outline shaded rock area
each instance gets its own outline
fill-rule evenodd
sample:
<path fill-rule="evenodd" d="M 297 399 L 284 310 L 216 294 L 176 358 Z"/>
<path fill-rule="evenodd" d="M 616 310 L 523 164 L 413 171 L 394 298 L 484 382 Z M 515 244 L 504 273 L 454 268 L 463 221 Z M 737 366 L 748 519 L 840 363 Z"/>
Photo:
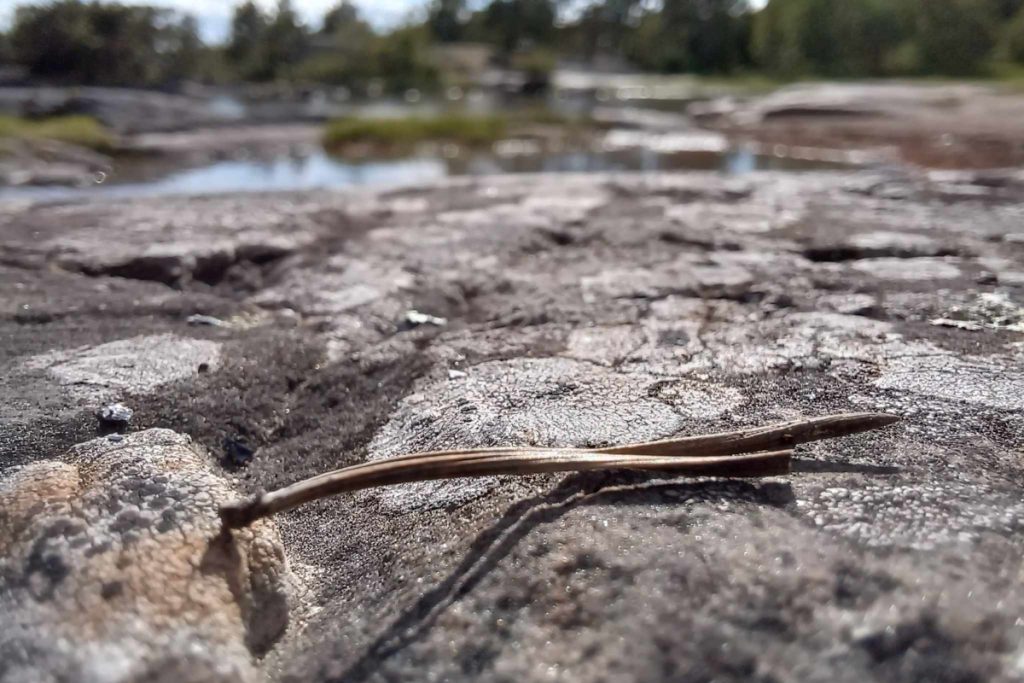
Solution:
<path fill-rule="evenodd" d="M 0 186 L 41 185 L 86 186 L 104 178 L 113 170 L 113 160 L 108 156 L 79 146 L 52 140 L 22 140 L 10 138 L 0 138 Z"/>
<path fill-rule="evenodd" d="M 210 121 L 214 116 L 207 101 L 201 97 L 127 88 L 95 87 L 65 87 L 42 86 L 38 87 L 5 87 L 0 90 L 0 112 L 12 115 L 37 117 L 72 114 L 83 114 L 95 117 L 106 125 L 123 132 L 140 131 L 174 130 Z"/>
<path fill-rule="evenodd" d="M 0 679 L 165 680 L 363 680 L 1024 681 L 1024 285 L 1024 183 L 1018 173 L 987 174 L 755 174 L 741 181 L 699 174 L 490 177 L 396 190 L 54 204 L 6 203 L 0 217 L 1 334 L 0 527 L 4 622 L 0 629 Z M 595 446 L 860 410 L 892 412 L 906 419 L 885 431 L 799 448 L 792 476 L 747 481 L 695 480 L 617 472 L 447 481 L 371 490 L 310 504 L 227 540 L 217 537 L 216 504 L 341 466 L 421 449 L 485 445 Z M 118 401 L 134 410 L 127 433 L 96 438 L 98 410 Z M 224 456 L 225 443 L 246 444 L 244 463 Z"/>

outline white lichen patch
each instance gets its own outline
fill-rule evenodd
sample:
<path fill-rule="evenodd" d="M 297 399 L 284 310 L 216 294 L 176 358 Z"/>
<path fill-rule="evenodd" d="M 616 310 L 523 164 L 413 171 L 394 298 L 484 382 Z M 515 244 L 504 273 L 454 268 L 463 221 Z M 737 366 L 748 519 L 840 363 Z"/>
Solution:
<path fill-rule="evenodd" d="M 882 375 L 873 383 L 879 388 L 905 391 L 924 396 L 969 403 L 1002 410 L 1024 410 L 1024 370 L 1020 367 L 1010 367 L 994 359 L 967 356 L 957 357 L 951 354 L 913 355 L 894 358 L 888 361 Z"/>
<path fill-rule="evenodd" d="M 887 257 L 879 258 L 865 259 L 854 262 L 851 267 L 856 270 L 883 280 L 902 281 L 922 281 L 955 279 L 961 276 L 961 270 L 954 262 L 941 258 L 913 258 L 907 259 Z"/>
<path fill-rule="evenodd" d="M 160 386 L 199 374 L 201 364 L 209 370 L 215 369 L 219 363 L 221 346 L 219 342 L 163 334 L 125 339 L 96 346 L 54 351 L 28 358 L 23 364 L 26 369 L 43 371 L 63 388 L 81 401 L 92 403 L 114 398 L 125 393 L 148 393 Z"/>
<path fill-rule="evenodd" d="M 571 332 L 567 341 L 565 356 L 579 360 L 585 360 L 607 366 L 613 366 L 622 362 L 645 342 L 643 330 L 634 325 L 617 325 L 613 326 L 600 326 L 577 328 Z"/>
<path fill-rule="evenodd" d="M 713 383 L 687 379 L 677 379 L 659 383 L 653 391 L 657 397 L 673 406 L 678 412 L 691 418 L 702 419 L 711 419 L 716 418 L 743 405 L 746 400 L 744 394 L 736 388 Z"/>
<path fill-rule="evenodd" d="M 943 316 L 932 320 L 932 324 L 953 327 L 975 331 L 986 329 L 1006 330 L 1014 332 L 1024 332 L 1024 307 L 1015 302 L 1006 292 L 987 292 L 977 295 L 971 303 L 951 306 Z"/>
<path fill-rule="evenodd" d="M 264 290 L 250 299 L 250 303 L 269 308 L 289 307 L 307 315 L 330 315 L 344 313 L 388 297 L 413 286 L 415 281 L 412 274 L 399 265 L 379 264 L 375 266 L 357 259 L 334 257 L 329 270 L 315 272 L 304 269 L 295 269 L 279 284 Z"/>
<path fill-rule="evenodd" d="M 701 371 L 714 370 L 743 375 L 799 368 L 817 370 L 834 361 L 843 360 L 874 363 L 895 348 L 903 349 L 906 345 L 893 333 L 889 323 L 863 317 L 833 313 L 795 313 L 788 316 L 753 322 L 720 323 L 704 326 L 688 344 L 691 351 L 688 358 L 679 367 L 679 371 Z M 673 352 L 672 348 L 663 348 L 660 353 Z"/>
<path fill-rule="evenodd" d="M 994 533 L 1008 536 L 1024 532 L 1024 505 L 1018 497 L 978 484 L 967 484 L 955 481 L 903 484 L 865 481 L 853 488 L 831 487 L 819 492 L 815 498 L 798 501 L 798 508 L 803 515 L 824 531 L 840 534 L 867 546 L 885 546 L 919 549 L 929 549 L 948 544 L 977 542 L 981 534 Z"/>

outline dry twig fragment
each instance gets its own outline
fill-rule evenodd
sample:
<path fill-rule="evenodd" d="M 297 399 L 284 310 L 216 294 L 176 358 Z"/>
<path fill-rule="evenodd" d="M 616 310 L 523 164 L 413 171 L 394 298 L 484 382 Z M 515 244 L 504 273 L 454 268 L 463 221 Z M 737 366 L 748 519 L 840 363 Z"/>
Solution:
<path fill-rule="evenodd" d="M 373 487 L 436 479 L 610 469 L 654 470 L 699 476 L 754 477 L 788 473 L 792 449 L 797 444 L 843 436 L 879 428 L 896 422 L 899 418 L 886 414 L 856 413 L 797 420 L 774 425 L 708 435 L 685 437 L 597 449 L 516 447 L 460 450 L 410 454 L 384 460 L 367 462 L 319 475 L 253 498 L 223 506 L 220 512 L 225 528 L 241 528 L 260 518 L 293 508 L 304 503 L 340 493 Z"/>

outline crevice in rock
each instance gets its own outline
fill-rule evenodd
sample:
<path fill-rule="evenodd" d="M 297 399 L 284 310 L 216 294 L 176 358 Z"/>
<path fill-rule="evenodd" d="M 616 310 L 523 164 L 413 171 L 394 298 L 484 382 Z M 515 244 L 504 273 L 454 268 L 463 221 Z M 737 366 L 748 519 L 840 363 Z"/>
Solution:
<path fill-rule="evenodd" d="M 192 281 L 215 287 L 225 281 L 234 269 L 255 266 L 262 268 L 273 264 L 293 252 L 283 249 L 254 249 L 240 248 L 235 251 L 217 251 L 197 258 L 186 255 L 158 256 L 138 256 L 115 265 L 99 266 L 69 262 L 62 264 L 70 270 L 92 277 L 116 277 L 134 280 L 157 282 L 179 289 L 185 289 Z"/>
<path fill-rule="evenodd" d="M 924 257 L 958 256 L 963 255 L 958 250 L 945 248 L 927 249 L 923 250 L 910 247 L 889 246 L 883 247 L 872 247 L 843 244 L 825 244 L 810 246 L 804 249 L 802 253 L 804 257 L 813 262 L 844 262 L 875 258 L 891 258 L 910 259 Z"/>

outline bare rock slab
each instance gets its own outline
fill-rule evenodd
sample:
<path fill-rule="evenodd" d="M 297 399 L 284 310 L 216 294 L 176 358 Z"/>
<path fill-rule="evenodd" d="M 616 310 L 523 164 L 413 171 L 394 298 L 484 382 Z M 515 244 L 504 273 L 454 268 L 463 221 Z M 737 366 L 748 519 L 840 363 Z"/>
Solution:
<path fill-rule="evenodd" d="M 162 680 L 390 681 L 594 681 L 617 680 L 1014 683 L 1024 680 L 1024 403 L 1023 185 L 1016 175 L 884 173 L 756 173 L 741 182 L 709 174 L 515 176 L 455 179 L 423 187 L 345 192 L 12 205 L 0 214 L 0 283 L 15 293 L 0 326 L 6 340 L 0 377 L 1 599 L 0 679 Z M 791 476 L 755 481 L 696 480 L 623 472 L 435 482 L 359 492 L 298 507 L 252 530 L 227 552 L 216 538 L 217 502 L 350 465 L 414 451 L 490 445 L 587 446 L 720 431 L 846 411 L 884 411 L 905 418 L 885 430 L 798 448 Z M 227 485 L 203 452 L 221 451 L 225 439 L 244 439 L 255 454 Z M 117 400 L 135 410 L 124 435 L 76 446 L 96 431 L 96 410 Z M 283 557 L 304 588 L 293 604 Z M 188 325 L 206 314 L 231 325 Z"/>

